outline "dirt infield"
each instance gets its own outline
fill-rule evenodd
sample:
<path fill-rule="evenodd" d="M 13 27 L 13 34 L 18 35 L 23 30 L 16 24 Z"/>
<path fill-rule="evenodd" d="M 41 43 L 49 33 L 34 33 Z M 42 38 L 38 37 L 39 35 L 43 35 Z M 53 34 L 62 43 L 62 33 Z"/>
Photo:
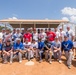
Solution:
<path fill-rule="evenodd" d="M 67 65 L 66 67 L 66 61 L 65 63 L 66 60 L 63 56 L 62 58 L 62 64 L 60 64 L 56 61 L 53 60 L 52 64 L 50 64 L 45 61 L 41 62 L 43 63 L 36 62 L 35 58 L 33 61 L 34 61 L 34 65 L 30 66 L 25 65 L 25 64 L 27 61 L 28 60 L 23 60 L 23 62 L 21 64 L 17 62 L 13 62 L 13 63 L 11 66 L 10 63 L 6 64 L 4 64 L 0 63 L 0 75 L 76 75 L 76 60 L 73 61 L 73 64 L 71 69 L 68 69 Z"/>

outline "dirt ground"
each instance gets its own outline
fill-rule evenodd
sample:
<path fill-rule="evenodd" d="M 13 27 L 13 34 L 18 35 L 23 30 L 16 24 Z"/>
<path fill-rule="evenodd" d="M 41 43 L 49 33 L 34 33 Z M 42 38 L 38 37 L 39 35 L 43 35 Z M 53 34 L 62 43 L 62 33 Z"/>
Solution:
<path fill-rule="evenodd" d="M 0 75 L 76 75 L 76 60 L 73 60 L 73 64 L 71 69 L 68 69 L 67 65 L 66 67 L 66 60 L 64 56 L 62 58 L 62 64 L 59 64 L 59 62 L 53 60 L 52 64 L 50 64 L 45 61 L 44 61 L 41 63 L 38 62 L 34 59 L 33 61 L 35 64 L 31 66 L 27 66 L 24 64 L 28 61 L 27 60 L 23 60 L 21 64 L 17 62 L 13 62 L 13 63 L 11 66 L 10 63 L 6 64 L 4 64 L 0 63 Z"/>

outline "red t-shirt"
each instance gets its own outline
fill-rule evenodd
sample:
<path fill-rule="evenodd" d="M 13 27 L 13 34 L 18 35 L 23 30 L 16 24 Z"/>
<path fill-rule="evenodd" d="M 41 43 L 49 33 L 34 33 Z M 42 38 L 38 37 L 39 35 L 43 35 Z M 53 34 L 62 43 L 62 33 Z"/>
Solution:
<path fill-rule="evenodd" d="M 57 35 L 53 32 L 47 32 L 47 35 L 50 41 L 54 41 L 54 40 L 56 36 Z"/>
<path fill-rule="evenodd" d="M 23 36 L 25 40 L 28 39 L 30 43 L 31 40 L 30 40 L 32 36 L 32 34 L 30 33 L 25 33 L 24 36 Z"/>

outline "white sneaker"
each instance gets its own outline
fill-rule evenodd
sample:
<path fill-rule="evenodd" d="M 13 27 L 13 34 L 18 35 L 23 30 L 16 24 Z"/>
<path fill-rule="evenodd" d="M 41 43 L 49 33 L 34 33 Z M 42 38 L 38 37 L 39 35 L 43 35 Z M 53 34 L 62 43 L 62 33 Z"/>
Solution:
<path fill-rule="evenodd" d="M 60 65 L 62 62 L 60 59 L 59 61 Z"/>
<path fill-rule="evenodd" d="M 19 61 L 20 64 L 22 61 Z"/>
<path fill-rule="evenodd" d="M 50 64 L 52 64 L 52 61 L 49 61 Z"/>
<path fill-rule="evenodd" d="M 71 69 L 71 66 L 69 64 L 68 68 Z"/>
<path fill-rule="evenodd" d="M 75 57 L 73 55 L 72 59 L 73 61 Z"/>
<path fill-rule="evenodd" d="M 12 61 L 10 61 L 10 64 L 12 64 Z"/>

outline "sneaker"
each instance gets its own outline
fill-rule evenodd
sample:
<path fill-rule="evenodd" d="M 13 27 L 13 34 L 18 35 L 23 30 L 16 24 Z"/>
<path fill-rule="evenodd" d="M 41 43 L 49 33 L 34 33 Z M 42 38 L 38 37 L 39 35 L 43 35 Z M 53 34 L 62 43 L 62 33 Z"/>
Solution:
<path fill-rule="evenodd" d="M 75 57 L 73 55 L 72 59 L 73 61 Z"/>
<path fill-rule="evenodd" d="M 60 65 L 62 62 L 60 59 L 59 61 Z"/>
<path fill-rule="evenodd" d="M 10 61 L 10 64 L 12 64 L 12 61 Z"/>
<path fill-rule="evenodd" d="M 50 64 L 52 64 L 52 61 L 49 61 Z"/>
<path fill-rule="evenodd" d="M 69 64 L 68 68 L 71 69 L 71 66 Z"/>
<path fill-rule="evenodd" d="M 38 62 L 41 63 L 43 61 L 41 60 Z"/>
<path fill-rule="evenodd" d="M 19 61 L 20 64 L 22 61 Z"/>
<path fill-rule="evenodd" d="M 5 61 L 4 60 L 3 64 L 7 64 L 9 62 Z"/>

